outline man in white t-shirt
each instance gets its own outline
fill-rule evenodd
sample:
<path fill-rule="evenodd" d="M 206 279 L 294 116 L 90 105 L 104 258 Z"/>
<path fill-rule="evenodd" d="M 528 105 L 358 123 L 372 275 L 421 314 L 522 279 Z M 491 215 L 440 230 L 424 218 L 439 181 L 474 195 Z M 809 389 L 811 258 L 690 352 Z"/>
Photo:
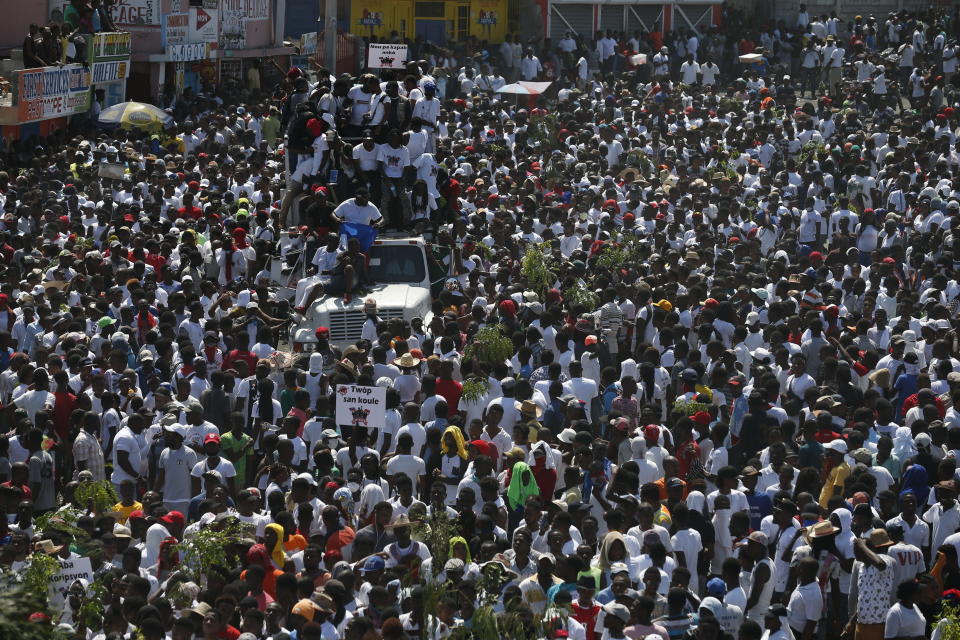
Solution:
<path fill-rule="evenodd" d="M 680 65 L 681 83 L 689 85 L 693 85 L 697 83 L 701 68 L 699 64 L 694 60 L 694 56 L 688 53 L 685 61 Z"/>
<path fill-rule="evenodd" d="M 344 201 L 334 210 L 333 216 L 338 223 L 347 222 L 378 227 L 382 224 L 383 219 L 378 208 L 369 202 L 369 190 L 361 185 L 355 192 L 355 197 Z"/>

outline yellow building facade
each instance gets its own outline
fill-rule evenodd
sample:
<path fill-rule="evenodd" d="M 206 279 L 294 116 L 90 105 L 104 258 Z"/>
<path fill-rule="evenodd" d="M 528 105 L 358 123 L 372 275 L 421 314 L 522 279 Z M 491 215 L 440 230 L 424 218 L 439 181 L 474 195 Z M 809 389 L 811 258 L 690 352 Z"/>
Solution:
<path fill-rule="evenodd" d="M 374 36 L 380 39 L 389 39 L 394 31 L 402 38 L 414 39 L 418 36 L 433 44 L 443 44 L 449 41 L 464 41 L 469 36 L 492 43 L 502 42 L 507 31 L 508 0 L 432 0 L 426 1 L 404 0 L 354 0 L 351 4 L 351 23 L 348 31 L 368 38 Z"/>

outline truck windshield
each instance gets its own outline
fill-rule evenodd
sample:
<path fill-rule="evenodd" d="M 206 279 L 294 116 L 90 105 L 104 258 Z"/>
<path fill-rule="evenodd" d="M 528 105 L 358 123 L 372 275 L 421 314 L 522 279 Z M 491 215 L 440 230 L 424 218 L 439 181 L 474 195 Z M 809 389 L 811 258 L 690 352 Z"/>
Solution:
<path fill-rule="evenodd" d="M 409 284 L 421 283 L 425 278 L 425 264 L 423 248 L 415 245 L 373 245 L 370 250 L 370 257 L 368 274 L 372 282 L 378 284 L 384 283 Z"/>

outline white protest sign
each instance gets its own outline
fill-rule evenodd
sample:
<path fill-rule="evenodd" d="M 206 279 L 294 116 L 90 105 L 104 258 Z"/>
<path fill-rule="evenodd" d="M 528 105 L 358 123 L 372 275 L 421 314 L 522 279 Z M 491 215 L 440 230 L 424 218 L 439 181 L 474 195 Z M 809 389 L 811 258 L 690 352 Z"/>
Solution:
<path fill-rule="evenodd" d="M 338 425 L 350 425 L 355 427 L 374 428 L 382 428 L 385 422 L 386 404 L 386 389 L 382 387 L 347 384 L 349 385 L 338 385 L 336 399 L 336 420 Z"/>
<path fill-rule="evenodd" d="M 57 557 L 62 569 L 52 576 L 49 593 L 51 606 L 61 606 L 65 601 L 66 595 L 71 585 L 79 579 L 86 579 L 89 583 L 93 583 L 93 572 L 90 559 L 85 557 L 67 560 Z"/>
<path fill-rule="evenodd" d="M 406 63 L 408 46 L 404 44 L 394 44 L 370 43 L 368 46 L 368 57 L 367 66 L 370 68 L 385 68 L 400 69 L 404 68 Z"/>

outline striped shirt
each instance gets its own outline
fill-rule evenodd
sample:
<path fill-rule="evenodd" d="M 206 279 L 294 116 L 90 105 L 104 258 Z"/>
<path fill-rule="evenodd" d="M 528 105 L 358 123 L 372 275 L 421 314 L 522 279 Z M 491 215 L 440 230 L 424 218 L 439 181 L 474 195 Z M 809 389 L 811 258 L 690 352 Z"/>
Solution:
<path fill-rule="evenodd" d="M 93 435 L 81 430 L 74 442 L 73 447 L 73 454 L 76 461 L 85 463 L 85 468 L 91 472 L 94 481 L 105 481 L 104 456 L 100 444 Z M 78 467 L 73 474 L 75 480 L 81 471 Z"/>

